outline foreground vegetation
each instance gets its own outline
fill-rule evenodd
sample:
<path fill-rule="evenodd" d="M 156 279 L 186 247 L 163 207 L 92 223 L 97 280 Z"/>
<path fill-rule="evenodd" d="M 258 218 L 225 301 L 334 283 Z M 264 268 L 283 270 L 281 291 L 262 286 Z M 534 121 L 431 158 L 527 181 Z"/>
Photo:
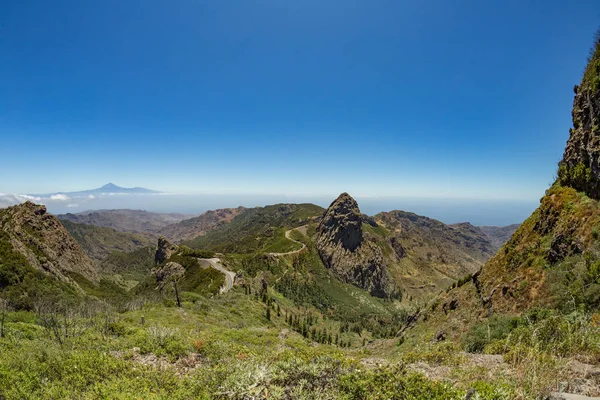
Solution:
<path fill-rule="evenodd" d="M 0 344 L 0 396 L 7 399 L 67 398 L 148 399 L 235 398 L 296 398 L 303 399 L 346 398 L 460 398 L 463 393 L 447 384 L 432 382 L 402 366 L 374 368 L 366 371 L 351 352 L 344 352 L 334 345 L 312 346 L 310 341 L 287 329 L 284 318 L 275 314 L 268 321 L 263 303 L 238 291 L 223 297 L 199 298 L 194 302 L 186 301 L 183 308 L 167 307 L 157 304 L 146 304 L 128 312 L 117 313 L 102 303 L 89 303 L 75 312 L 73 308 L 58 309 L 48 304 L 34 312 L 10 312 L 6 314 Z"/>
<path fill-rule="evenodd" d="M 167 296 L 161 301 L 131 299 L 120 311 L 106 302 L 90 299 L 82 305 L 38 302 L 31 311 L 3 311 L 0 333 L 0 397 L 9 399 L 63 398 L 105 399 L 248 399 L 252 398 L 337 399 L 461 399 L 470 391 L 482 399 L 540 398 L 568 378 L 567 358 L 596 363 L 600 360 L 600 319 L 597 314 L 577 313 L 566 315 L 547 310 L 535 310 L 521 317 L 498 316 L 472 326 L 460 343 L 430 340 L 413 345 L 398 339 L 366 340 L 372 333 L 344 328 L 344 323 L 326 316 L 313 307 L 298 307 L 274 289 L 249 286 L 237 288 L 223 296 L 208 297 L 184 291 L 181 309 Z M 498 354 L 506 371 L 489 376 L 489 364 L 473 362 L 473 357 L 485 357 Z M 309 333 L 300 328 L 310 316 Z M 322 341 L 323 334 L 334 338 Z"/>

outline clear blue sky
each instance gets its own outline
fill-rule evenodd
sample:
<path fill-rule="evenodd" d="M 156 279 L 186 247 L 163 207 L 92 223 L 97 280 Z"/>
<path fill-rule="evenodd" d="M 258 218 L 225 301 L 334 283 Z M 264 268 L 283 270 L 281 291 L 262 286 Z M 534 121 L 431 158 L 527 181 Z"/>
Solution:
<path fill-rule="evenodd" d="M 538 199 L 551 181 L 567 140 L 574 85 L 579 82 L 594 32 L 600 24 L 600 1 L 525 1 L 438 0 L 420 1 L 379 0 L 359 1 L 204 0 L 0 1 L 0 192 L 33 193 L 95 188 L 110 181 L 123 186 L 142 186 L 171 192 L 327 195 L 347 191 L 357 196 L 400 196 Z"/>

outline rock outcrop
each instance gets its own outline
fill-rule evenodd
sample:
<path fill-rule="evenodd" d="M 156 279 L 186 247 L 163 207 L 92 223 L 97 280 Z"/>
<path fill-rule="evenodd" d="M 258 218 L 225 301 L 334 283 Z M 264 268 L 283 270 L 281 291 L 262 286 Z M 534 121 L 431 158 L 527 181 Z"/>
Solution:
<path fill-rule="evenodd" d="M 573 123 L 562 160 L 559 165 L 557 182 L 549 188 L 541 199 L 539 207 L 523 222 L 510 239 L 477 273 L 473 274 L 471 282 L 464 282 L 455 289 L 440 297 L 440 302 L 448 302 L 455 298 L 459 304 L 454 318 L 468 320 L 474 315 L 486 317 L 494 313 L 520 314 L 534 307 L 557 308 L 566 311 L 597 308 L 600 288 L 596 266 L 600 264 L 600 252 L 598 246 L 600 219 L 600 41 L 597 40 L 580 85 L 575 86 L 575 96 L 572 113 Z"/>
<path fill-rule="evenodd" d="M 563 158 L 559 164 L 558 179 L 561 184 L 584 192 L 589 196 L 595 199 L 600 199 L 600 37 L 593 50 L 580 85 L 574 87 L 575 95 L 572 113 L 573 127 L 570 131 L 570 136 L 567 143 Z"/>
<path fill-rule="evenodd" d="M 381 249 L 376 244 L 363 234 L 362 226 L 363 218 L 356 202 L 348 193 L 342 193 L 329 207 L 324 214 L 318 226 L 315 243 L 323 263 L 341 280 L 355 285 L 366 290 L 371 294 L 378 297 L 393 297 L 397 291 L 388 272 Z"/>
<path fill-rule="evenodd" d="M 173 262 L 167 262 L 167 263 L 152 270 L 152 272 L 158 282 L 163 284 L 167 282 L 176 280 L 182 277 L 185 273 L 185 268 L 181 264 Z"/>
<path fill-rule="evenodd" d="M 67 231 L 55 216 L 48 214 L 45 206 L 27 202 L 0 210 L 0 229 L 3 239 L 9 241 L 15 251 L 24 255 L 32 266 L 63 281 L 72 282 L 68 273 L 76 273 L 95 283 L 99 278 L 99 274 L 93 262 L 84 252 L 80 246 Z"/>
<path fill-rule="evenodd" d="M 161 264 L 168 260 L 172 255 L 178 251 L 179 247 L 176 245 L 169 242 L 165 237 L 161 236 L 158 240 L 158 244 L 157 249 L 155 255 L 155 264 Z"/>

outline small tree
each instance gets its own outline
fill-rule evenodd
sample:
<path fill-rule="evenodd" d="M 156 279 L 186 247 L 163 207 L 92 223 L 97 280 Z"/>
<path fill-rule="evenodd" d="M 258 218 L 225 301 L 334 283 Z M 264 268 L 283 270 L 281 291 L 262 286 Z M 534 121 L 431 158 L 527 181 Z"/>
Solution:
<path fill-rule="evenodd" d="M 267 320 L 271 321 L 271 310 L 269 306 L 267 306 L 266 311 L 266 316 Z"/>
<path fill-rule="evenodd" d="M 46 331 L 50 339 L 54 339 L 62 346 L 66 339 L 80 336 L 86 331 L 94 325 L 91 315 L 91 310 L 89 310 L 87 304 L 76 304 L 64 302 L 58 302 L 54 299 L 38 299 L 34 304 L 34 309 L 38 322 Z"/>
<path fill-rule="evenodd" d="M 4 338 L 4 333 L 5 319 L 6 313 L 8 309 L 8 300 L 4 299 L 5 298 L 0 298 L 0 310 L 1 314 L 0 321 L 0 338 Z"/>

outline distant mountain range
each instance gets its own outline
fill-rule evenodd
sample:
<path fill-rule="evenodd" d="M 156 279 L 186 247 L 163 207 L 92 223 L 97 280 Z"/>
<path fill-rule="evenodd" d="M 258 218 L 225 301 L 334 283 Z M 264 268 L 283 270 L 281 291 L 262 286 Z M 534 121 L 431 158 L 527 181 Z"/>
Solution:
<path fill-rule="evenodd" d="M 107 194 L 153 194 L 161 192 L 139 187 L 130 188 L 126 188 L 118 186 L 112 183 L 109 183 L 99 188 L 93 189 L 80 191 L 66 192 L 58 192 L 42 194 L 29 194 L 29 196 L 40 197 L 45 198 L 58 195 L 66 195 L 72 197 L 78 197 L 94 195 Z"/>
<path fill-rule="evenodd" d="M 160 229 L 179 222 L 185 220 L 195 217 L 195 215 L 172 213 L 157 213 L 140 210 L 118 209 L 114 210 L 94 210 L 86 211 L 74 214 L 72 213 L 63 214 L 56 216 L 62 221 L 68 221 L 79 224 L 95 225 L 95 226 L 111 228 L 121 232 L 142 233 L 157 233 Z"/>

